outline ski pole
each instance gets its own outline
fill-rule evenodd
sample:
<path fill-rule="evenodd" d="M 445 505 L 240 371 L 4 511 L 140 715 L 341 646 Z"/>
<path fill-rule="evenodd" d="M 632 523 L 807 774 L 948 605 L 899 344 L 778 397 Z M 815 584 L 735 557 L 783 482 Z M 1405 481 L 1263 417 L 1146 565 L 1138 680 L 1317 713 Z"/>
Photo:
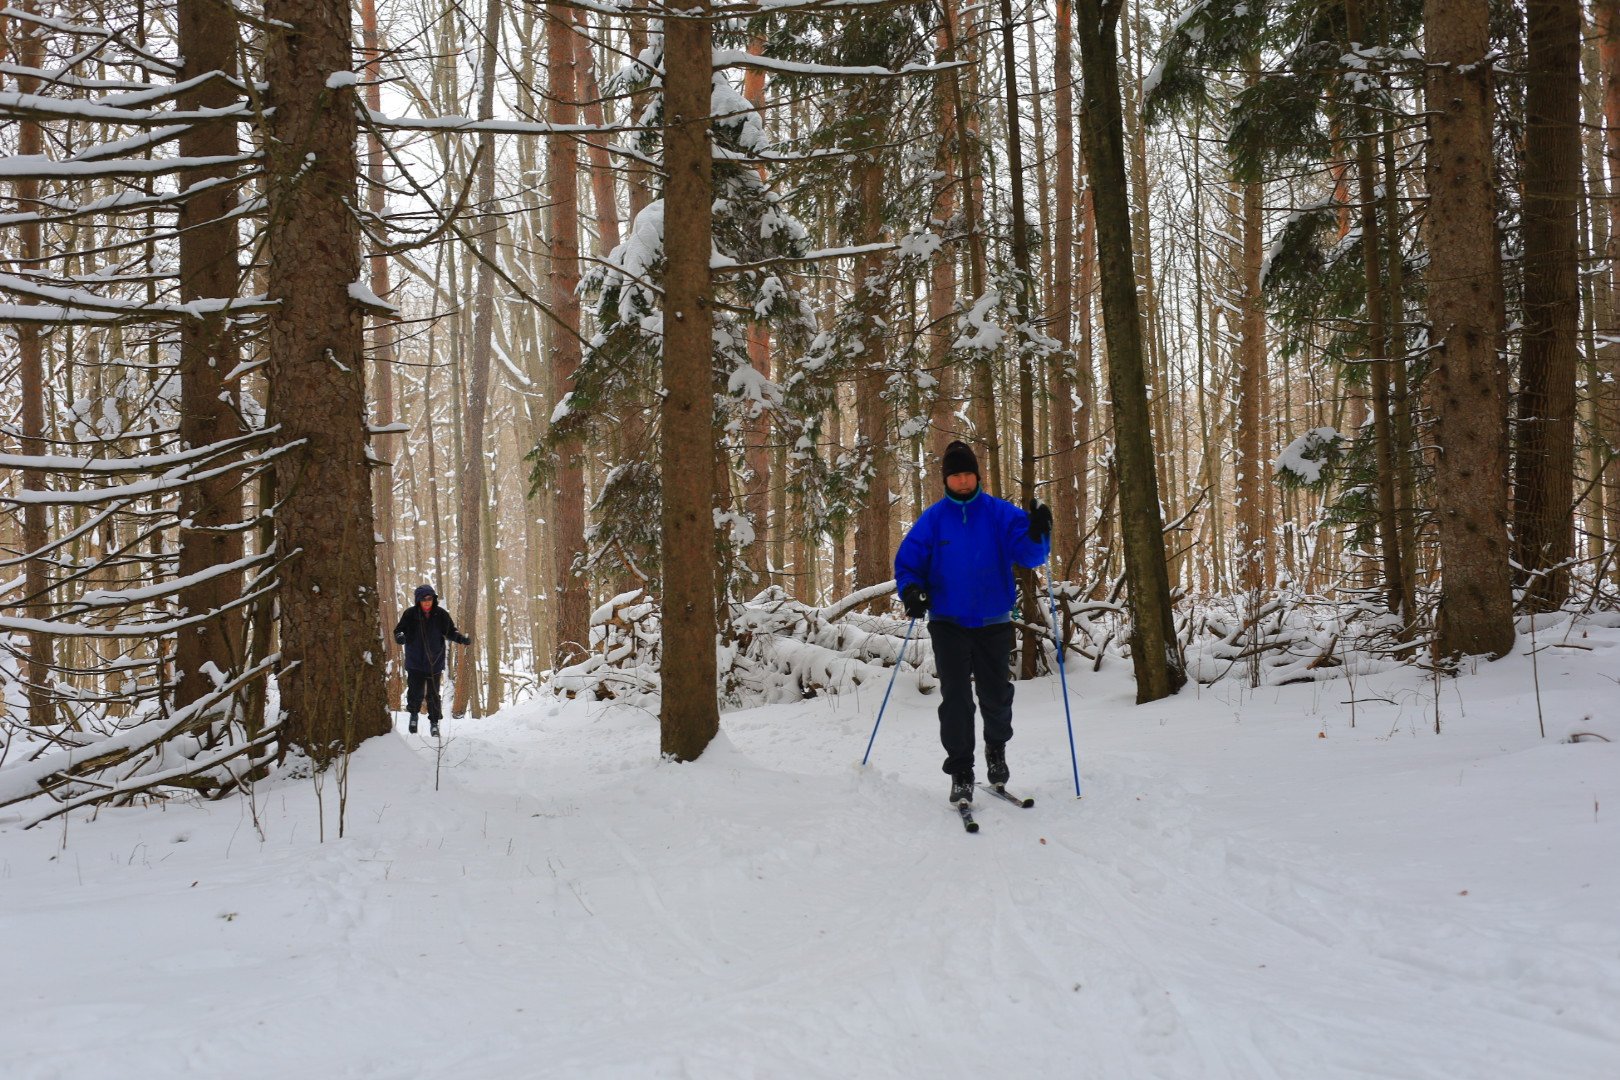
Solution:
<path fill-rule="evenodd" d="M 1057 655 L 1060 673 L 1060 682 L 1065 710 L 1065 716 L 1073 770 L 1076 798 L 1082 797 L 1070 706 L 1066 684 L 1066 668 L 1064 660 L 1064 646 L 1059 637 L 1057 611 L 1051 580 L 1048 574 L 1048 589 L 1054 644 Z"/>
<path fill-rule="evenodd" d="M 891 692 L 915 626 L 917 618 L 913 617 L 908 626 L 905 638 L 899 655 L 896 660 L 883 700 L 880 706 L 867 748 L 861 764 L 864 768 L 867 764 L 876 735 Z"/>

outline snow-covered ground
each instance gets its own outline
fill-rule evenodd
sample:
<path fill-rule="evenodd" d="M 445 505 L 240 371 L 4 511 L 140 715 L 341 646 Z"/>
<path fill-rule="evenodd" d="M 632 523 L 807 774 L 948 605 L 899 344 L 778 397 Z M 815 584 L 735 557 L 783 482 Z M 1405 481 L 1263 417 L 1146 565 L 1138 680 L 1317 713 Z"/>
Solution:
<path fill-rule="evenodd" d="M 337 786 L 325 784 L 326 842 L 310 780 L 281 778 L 247 802 L 114 811 L 22 832 L 16 807 L 0 819 L 0 1068 L 7 1080 L 122 1077 L 849 1078 L 1539 1078 L 1614 1080 L 1620 1067 L 1620 631 L 1599 630 L 1541 654 L 1542 740 L 1529 661 L 1521 655 L 1442 686 L 1437 737 L 1432 683 L 1409 671 L 1356 680 L 1353 729 L 1346 681 L 1252 691 L 1230 681 L 1136 708 L 1125 664 L 1070 679 L 1085 799 L 1075 801 L 1057 680 L 1019 686 L 1012 787 L 1039 799 L 1030 811 L 981 798 L 978 835 L 966 835 L 947 804 L 930 697 L 900 682 L 866 771 L 858 767 L 878 701 L 876 693 L 726 714 L 721 737 L 697 764 L 660 763 L 654 718 L 593 703 L 532 703 L 484 720 L 448 721 L 443 749 L 406 734 L 371 741 L 354 760 L 344 839 L 335 839 Z M 1598 731 L 1617 741 L 1560 741 L 1572 730 Z"/>

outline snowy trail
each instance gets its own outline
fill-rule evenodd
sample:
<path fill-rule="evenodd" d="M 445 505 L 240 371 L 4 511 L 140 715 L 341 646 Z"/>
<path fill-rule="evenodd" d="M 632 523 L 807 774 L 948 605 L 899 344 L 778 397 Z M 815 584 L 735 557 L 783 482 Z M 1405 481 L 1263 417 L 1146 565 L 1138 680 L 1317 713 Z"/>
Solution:
<path fill-rule="evenodd" d="M 947 804 L 930 698 L 900 683 L 866 771 L 857 767 L 877 700 L 817 700 L 726 714 L 719 741 L 693 765 L 658 763 L 656 724 L 644 714 L 579 702 L 520 705 L 488 719 L 447 722 L 439 792 L 431 743 L 403 735 L 371 744 L 356 758 L 345 839 L 335 842 L 331 785 L 323 845 L 310 781 L 281 780 L 257 794 L 263 842 L 240 804 L 106 812 L 94 823 L 20 833 L 16 817 L 0 819 L 0 1050 L 17 1080 L 110 1075 L 409 1077 L 966 1077 L 998 1073 L 1067 1078 L 1612 1078 L 1620 1064 L 1620 744 L 1542 742 L 1527 711 L 1527 671 L 1514 659 L 1460 681 L 1441 703 L 1447 733 L 1435 737 L 1424 682 L 1400 673 L 1358 691 L 1357 728 L 1350 729 L 1344 684 L 1249 692 L 1228 683 L 1137 709 L 1122 670 L 1071 681 L 1086 798 L 1075 801 L 1055 681 L 1020 686 L 1011 787 L 1039 799 L 1030 811 L 981 796 L 979 835 L 966 836 Z M 1620 715 L 1603 651 L 1558 658 L 1566 677 L 1543 670 L 1543 707 L 1570 722 Z"/>

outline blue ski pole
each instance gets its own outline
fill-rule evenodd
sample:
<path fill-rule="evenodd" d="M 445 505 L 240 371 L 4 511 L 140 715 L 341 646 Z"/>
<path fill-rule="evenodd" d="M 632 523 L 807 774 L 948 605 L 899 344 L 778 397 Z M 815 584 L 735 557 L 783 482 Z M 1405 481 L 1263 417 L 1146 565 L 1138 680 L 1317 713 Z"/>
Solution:
<path fill-rule="evenodd" d="M 876 735 L 891 692 L 915 626 L 916 618 L 912 617 L 900 653 L 896 659 L 892 673 L 872 731 L 866 751 L 861 763 L 863 767 L 867 764 Z"/>
<path fill-rule="evenodd" d="M 1048 576 L 1048 588 L 1053 637 L 1060 671 L 1060 682 L 1065 710 L 1065 716 L 1073 770 L 1076 798 L 1082 797 L 1070 706 L 1066 684 L 1066 668 L 1064 660 L 1064 647 L 1058 632 L 1059 625 L 1055 600 L 1050 577 Z"/>

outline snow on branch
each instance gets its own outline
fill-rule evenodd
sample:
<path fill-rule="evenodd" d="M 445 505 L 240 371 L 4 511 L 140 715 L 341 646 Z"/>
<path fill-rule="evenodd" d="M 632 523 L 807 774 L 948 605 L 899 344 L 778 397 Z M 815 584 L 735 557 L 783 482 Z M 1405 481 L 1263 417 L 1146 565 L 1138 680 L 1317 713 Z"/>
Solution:
<path fill-rule="evenodd" d="M 817 64 L 780 59 L 733 49 L 715 49 L 713 62 L 716 69 L 731 68 L 751 68 L 781 74 L 820 77 L 900 78 L 915 75 L 943 73 L 968 66 L 968 61 L 953 61 L 941 64 L 908 64 L 894 71 L 880 66 L 848 66 Z"/>
<path fill-rule="evenodd" d="M 280 661 L 279 653 L 265 658 L 192 703 L 169 714 L 148 718 L 103 737 L 64 732 L 27 756 L 0 767 L 0 808 L 42 796 L 57 798 L 61 804 L 25 823 L 27 828 L 81 804 L 115 799 L 212 770 L 226 761 L 265 744 L 275 734 L 273 725 L 244 740 L 228 740 L 229 733 L 206 731 L 218 725 L 216 714 L 221 706 L 253 681 L 267 676 Z M 176 735 L 200 729 L 227 739 L 209 739 L 210 748 L 178 765 L 167 759 L 166 746 Z M 105 778 L 120 766 L 122 775 L 110 783 Z M 17 748 L 15 735 L 10 745 Z"/>

